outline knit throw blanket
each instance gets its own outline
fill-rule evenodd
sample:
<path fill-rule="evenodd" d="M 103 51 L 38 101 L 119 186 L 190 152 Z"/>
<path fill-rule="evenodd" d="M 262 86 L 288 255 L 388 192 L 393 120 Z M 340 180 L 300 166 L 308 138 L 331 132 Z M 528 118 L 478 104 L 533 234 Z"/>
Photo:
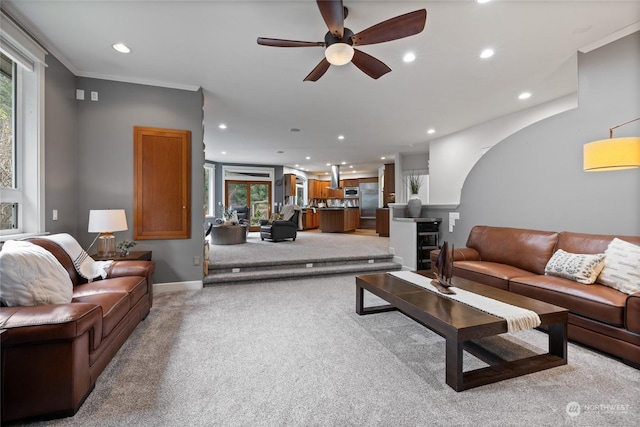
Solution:
<path fill-rule="evenodd" d="M 442 297 L 454 300 L 492 315 L 503 318 L 507 321 L 508 332 L 513 332 L 535 328 L 541 324 L 539 316 L 533 311 L 505 303 L 455 287 L 455 295 L 449 295 L 440 293 L 431 283 L 431 279 L 410 271 L 400 271 L 396 272 L 389 272 L 389 274 L 435 293 Z"/>
<path fill-rule="evenodd" d="M 96 277 L 106 278 L 109 267 L 113 261 L 94 261 L 72 236 L 66 233 L 61 233 L 48 236 L 44 236 L 41 238 L 50 240 L 62 247 L 72 260 L 78 274 L 87 279 L 91 282 Z"/>

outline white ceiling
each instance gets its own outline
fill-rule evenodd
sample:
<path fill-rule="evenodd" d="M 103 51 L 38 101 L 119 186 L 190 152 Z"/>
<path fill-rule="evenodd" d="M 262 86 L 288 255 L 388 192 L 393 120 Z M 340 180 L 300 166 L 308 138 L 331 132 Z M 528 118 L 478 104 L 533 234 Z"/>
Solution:
<path fill-rule="evenodd" d="M 332 66 L 318 82 L 302 81 L 323 57 L 323 48 L 275 48 L 256 45 L 257 36 L 321 42 L 327 30 L 314 0 L 280 1 L 95 1 L 33 1 L 3 0 L 3 6 L 22 23 L 76 75 L 189 89 L 203 87 L 205 98 L 205 142 L 208 161 L 293 165 L 321 174 L 330 169 L 326 164 L 345 162 L 358 172 L 372 171 L 399 153 L 426 152 L 428 141 L 504 115 L 573 93 L 577 84 L 576 52 L 617 32 L 626 33 L 640 28 L 640 1 L 544 1 L 496 0 L 483 5 L 470 0 L 427 1 L 344 1 L 350 12 L 345 25 L 356 33 L 383 20 L 424 7 L 428 13 L 425 31 L 413 37 L 359 48 L 385 62 L 393 71 L 374 81 L 351 64 L 340 67 Z M 117 42 L 126 43 L 133 51 L 127 55 L 119 54 L 110 47 Z M 492 58 L 482 61 L 478 54 L 489 46 L 496 51 Z M 418 57 L 413 63 L 403 63 L 402 56 L 410 50 Z M 533 93 L 527 101 L 517 99 L 523 90 Z M 229 126 L 226 130 L 217 129 L 220 122 Z M 429 127 L 437 131 L 428 136 Z"/>

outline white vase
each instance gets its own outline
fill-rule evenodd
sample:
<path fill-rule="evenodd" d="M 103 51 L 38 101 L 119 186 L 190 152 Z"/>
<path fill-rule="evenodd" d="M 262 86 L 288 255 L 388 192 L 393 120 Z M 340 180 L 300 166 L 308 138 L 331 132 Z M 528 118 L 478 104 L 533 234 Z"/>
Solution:
<path fill-rule="evenodd" d="M 422 204 L 422 203 L 417 194 L 413 194 L 407 203 L 407 206 L 409 217 L 413 218 L 417 218 L 421 216 Z"/>

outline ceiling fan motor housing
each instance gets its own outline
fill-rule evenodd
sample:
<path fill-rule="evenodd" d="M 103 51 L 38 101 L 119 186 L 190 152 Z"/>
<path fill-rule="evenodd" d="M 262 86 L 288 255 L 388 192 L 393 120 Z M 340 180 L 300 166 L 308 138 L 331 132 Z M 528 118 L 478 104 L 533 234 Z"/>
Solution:
<path fill-rule="evenodd" d="M 338 43 L 344 43 L 352 46 L 353 42 L 352 38 L 354 34 L 351 30 L 345 27 L 344 30 L 344 34 L 342 38 L 335 37 L 331 32 L 327 32 L 325 36 L 325 42 L 327 47 L 333 44 Z"/>

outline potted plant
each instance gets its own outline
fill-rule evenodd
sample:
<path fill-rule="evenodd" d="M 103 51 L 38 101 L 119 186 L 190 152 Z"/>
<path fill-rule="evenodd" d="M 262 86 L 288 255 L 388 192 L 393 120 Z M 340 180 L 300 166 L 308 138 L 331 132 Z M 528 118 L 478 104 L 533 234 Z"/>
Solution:
<path fill-rule="evenodd" d="M 116 246 L 119 250 L 120 256 L 123 257 L 127 256 L 129 253 L 129 249 L 135 246 L 137 242 L 133 241 L 129 241 L 125 239 Z"/>
<path fill-rule="evenodd" d="M 422 207 L 422 203 L 418 195 L 420 189 L 423 184 L 423 177 L 412 172 L 407 177 L 405 182 L 409 188 L 411 195 L 407 203 L 407 209 L 410 217 L 416 218 L 421 216 Z"/>

